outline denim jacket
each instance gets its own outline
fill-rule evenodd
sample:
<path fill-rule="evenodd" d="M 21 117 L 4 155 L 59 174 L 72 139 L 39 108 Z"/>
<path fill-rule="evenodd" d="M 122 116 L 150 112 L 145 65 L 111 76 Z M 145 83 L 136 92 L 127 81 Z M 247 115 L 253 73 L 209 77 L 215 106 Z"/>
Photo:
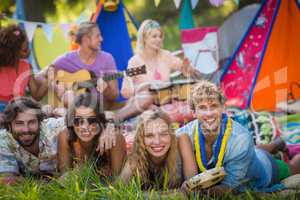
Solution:
<path fill-rule="evenodd" d="M 248 130 L 236 122 L 232 120 L 232 131 L 228 140 L 223 161 L 223 166 L 225 170 L 226 174 L 225 179 L 220 183 L 225 185 L 238 190 L 253 189 L 258 190 L 269 187 L 272 182 L 272 158 L 264 151 L 255 147 L 252 137 Z M 179 136 L 182 134 L 188 134 L 190 138 L 193 145 L 193 149 L 195 153 L 195 149 L 194 140 L 195 126 L 197 123 L 197 119 L 187 124 L 176 131 L 176 135 Z M 213 147 L 213 156 L 216 146 L 216 141 Z"/>

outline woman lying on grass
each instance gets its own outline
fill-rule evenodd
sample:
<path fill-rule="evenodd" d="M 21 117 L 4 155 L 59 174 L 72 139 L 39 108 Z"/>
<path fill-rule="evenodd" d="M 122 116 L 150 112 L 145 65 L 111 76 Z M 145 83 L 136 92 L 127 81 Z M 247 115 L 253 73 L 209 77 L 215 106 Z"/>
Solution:
<path fill-rule="evenodd" d="M 118 175 L 123 165 L 123 160 L 125 156 L 125 140 L 121 134 L 116 134 L 116 144 L 102 155 L 95 150 L 98 143 L 98 139 L 104 131 L 109 131 L 106 127 L 107 122 L 104 113 L 100 110 L 101 106 L 99 98 L 97 96 L 90 93 L 84 93 L 77 97 L 74 103 L 68 111 L 66 118 L 66 124 L 67 128 L 60 133 L 58 140 L 58 168 L 61 174 L 65 173 L 69 169 L 79 166 L 88 161 L 94 162 L 100 174 L 108 177 Z M 112 131 L 114 131 L 112 127 Z"/>
<path fill-rule="evenodd" d="M 128 159 L 121 173 L 119 178 L 123 183 L 128 184 L 132 177 L 136 177 L 140 180 L 142 189 L 146 190 L 149 189 L 164 189 L 168 188 L 171 189 L 180 187 L 184 180 L 196 175 L 197 171 L 190 142 L 183 145 L 179 145 L 183 148 L 177 148 L 177 140 L 170 123 L 168 116 L 159 110 L 150 110 L 144 112 L 140 117 L 137 129 L 137 131 L 134 143 L 133 152 Z M 184 155 L 186 163 L 182 163 L 182 158 Z"/>

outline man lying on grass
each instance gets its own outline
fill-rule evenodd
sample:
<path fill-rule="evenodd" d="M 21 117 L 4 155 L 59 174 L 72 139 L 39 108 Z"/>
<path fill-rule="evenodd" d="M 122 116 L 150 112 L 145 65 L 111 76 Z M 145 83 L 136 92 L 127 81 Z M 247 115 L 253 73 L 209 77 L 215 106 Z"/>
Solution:
<path fill-rule="evenodd" d="M 57 165 L 56 158 L 56 137 L 60 130 L 65 126 L 62 118 L 56 119 L 50 119 L 43 121 L 44 116 L 43 115 L 40 104 L 30 98 L 24 97 L 20 97 L 10 101 L 5 110 L 3 120 L 5 129 L 0 130 L 0 183 L 12 184 L 17 182 L 27 175 L 36 177 L 52 175 L 56 172 Z"/>
<path fill-rule="evenodd" d="M 216 185 L 209 189 L 211 192 L 220 193 L 226 192 L 235 189 L 242 191 L 246 189 L 262 190 L 269 189 L 281 180 L 292 174 L 299 173 L 300 167 L 294 167 L 300 162 L 290 165 L 275 159 L 267 152 L 259 148 L 255 147 L 252 137 L 248 131 L 239 124 L 233 120 L 224 113 L 224 105 L 225 99 L 220 89 L 215 85 L 206 81 L 201 81 L 193 87 L 191 94 L 191 104 L 197 118 L 180 129 L 176 133 L 179 139 L 186 138 L 190 138 L 194 150 L 199 172 L 203 172 L 211 168 L 218 167 L 224 167 L 226 174 L 224 179 L 220 184 Z M 185 157 L 182 158 L 184 163 Z"/>
<path fill-rule="evenodd" d="M 10 101 L 5 110 L 3 120 L 4 129 L 0 129 L 0 183 L 8 184 L 12 184 L 22 180 L 24 176 L 42 177 L 55 175 L 57 171 L 57 138 L 59 133 L 62 132 L 65 127 L 64 118 L 55 119 L 55 118 L 44 119 L 44 115 L 41 110 L 41 105 L 31 98 L 25 97 L 19 97 Z M 98 150 L 101 152 L 107 151 L 115 145 L 116 136 L 115 132 L 102 131 L 104 132 L 99 139 Z"/>

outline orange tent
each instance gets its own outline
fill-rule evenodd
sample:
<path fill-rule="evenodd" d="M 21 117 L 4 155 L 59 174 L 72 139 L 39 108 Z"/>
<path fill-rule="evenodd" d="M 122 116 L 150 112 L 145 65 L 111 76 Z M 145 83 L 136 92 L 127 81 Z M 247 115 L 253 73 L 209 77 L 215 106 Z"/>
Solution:
<path fill-rule="evenodd" d="M 256 110 L 275 110 L 277 103 L 287 100 L 289 94 L 292 92 L 294 97 L 300 99 L 300 88 L 292 87 L 291 83 L 293 82 L 300 83 L 300 6 L 296 0 L 282 0 L 273 27 L 261 67 L 256 83 L 251 103 L 251 107 Z"/>

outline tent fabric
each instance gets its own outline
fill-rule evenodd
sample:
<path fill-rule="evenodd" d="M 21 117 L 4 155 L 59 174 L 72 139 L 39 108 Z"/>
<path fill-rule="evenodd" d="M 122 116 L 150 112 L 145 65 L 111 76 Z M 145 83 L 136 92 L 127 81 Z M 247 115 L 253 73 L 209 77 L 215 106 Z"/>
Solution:
<path fill-rule="evenodd" d="M 133 56 L 133 53 L 130 39 L 124 14 L 124 8 L 122 2 L 119 3 L 118 8 L 115 12 L 111 12 L 103 10 L 102 9 L 97 19 L 97 24 L 98 24 L 104 39 L 102 43 L 102 49 L 107 52 L 111 53 L 116 61 L 117 69 L 122 71 L 127 69 L 128 60 Z M 122 80 L 118 80 L 119 86 L 119 90 L 122 85 Z M 124 99 L 120 96 L 117 101 L 121 101 Z"/>
<path fill-rule="evenodd" d="M 296 0 L 287 1 L 283 0 L 265 0 L 262 5 L 237 49 L 233 55 L 229 64 L 225 69 L 221 81 L 221 85 L 228 100 L 228 104 L 237 106 L 243 108 L 251 107 L 255 110 L 268 110 L 275 111 L 276 103 L 287 99 L 289 84 L 294 81 L 299 82 L 299 67 L 295 66 L 300 63 L 296 56 L 300 50 L 300 42 L 299 38 L 300 26 L 300 13 Z"/>
<path fill-rule="evenodd" d="M 279 0 L 268 0 L 263 3 L 260 8 L 249 28 L 241 42 L 238 48 L 235 52 L 228 67 L 224 71 L 225 75 L 222 76 L 221 81 L 221 86 L 227 99 L 228 99 L 227 104 L 236 106 L 242 108 L 247 108 L 250 97 L 253 84 L 255 81 L 255 77 L 259 70 L 260 63 L 269 37 L 269 33 L 271 32 L 273 21 L 276 14 L 277 9 L 279 5 Z"/>
<path fill-rule="evenodd" d="M 300 83 L 300 66 L 299 68 L 300 61 L 299 57 L 300 47 L 300 8 L 296 0 L 281 0 L 281 3 L 268 45 L 257 80 L 257 83 L 254 90 L 251 106 L 253 109 L 260 110 L 264 109 L 271 110 L 275 110 L 277 103 L 288 100 L 287 99 L 291 89 L 290 85 L 294 82 Z M 264 83 L 267 79 L 269 81 L 268 85 L 262 85 L 259 83 Z M 296 92 L 294 88 L 294 93 Z"/>

